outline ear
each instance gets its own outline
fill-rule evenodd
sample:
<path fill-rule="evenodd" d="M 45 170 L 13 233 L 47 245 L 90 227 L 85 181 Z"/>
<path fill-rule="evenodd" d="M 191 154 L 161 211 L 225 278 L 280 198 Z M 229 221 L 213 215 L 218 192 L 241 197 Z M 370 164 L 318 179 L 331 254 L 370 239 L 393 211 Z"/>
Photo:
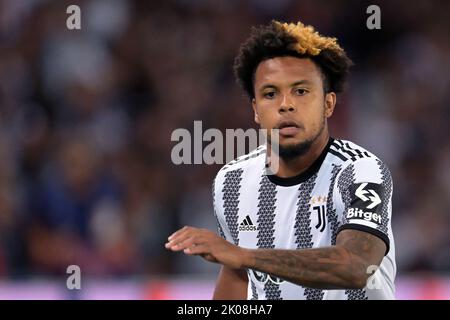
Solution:
<path fill-rule="evenodd" d="M 336 103 L 336 95 L 334 92 L 330 92 L 325 95 L 325 116 L 328 118 L 332 116 Z"/>
<path fill-rule="evenodd" d="M 257 109 L 256 101 L 254 97 L 252 100 L 252 105 L 254 113 L 254 119 L 257 124 L 260 124 L 260 121 Z"/>

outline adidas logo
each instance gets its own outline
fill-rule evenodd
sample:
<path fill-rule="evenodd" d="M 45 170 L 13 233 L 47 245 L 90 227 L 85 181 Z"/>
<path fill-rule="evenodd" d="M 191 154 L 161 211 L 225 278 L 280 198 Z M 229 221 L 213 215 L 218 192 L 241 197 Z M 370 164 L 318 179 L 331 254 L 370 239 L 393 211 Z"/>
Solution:
<path fill-rule="evenodd" d="M 239 225 L 239 231 L 256 231 L 256 226 L 254 226 L 252 220 L 251 220 L 249 215 L 247 215 Z"/>

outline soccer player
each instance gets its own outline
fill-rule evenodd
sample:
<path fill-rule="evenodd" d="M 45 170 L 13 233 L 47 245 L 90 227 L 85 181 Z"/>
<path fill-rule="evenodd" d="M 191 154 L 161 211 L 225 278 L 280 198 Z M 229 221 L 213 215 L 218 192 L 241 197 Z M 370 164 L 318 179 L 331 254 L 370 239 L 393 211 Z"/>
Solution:
<path fill-rule="evenodd" d="M 218 172 L 213 185 L 214 206 L 220 236 L 208 230 L 185 226 L 170 236 L 165 248 L 191 255 L 198 255 L 209 261 L 222 264 L 213 299 L 394 299 L 394 281 L 396 270 L 394 241 L 391 227 L 392 185 L 391 175 L 386 165 L 372 153 L 350 141 L 330 138 L 327 122 L 334 110 L 338 93 L 342 91 L 351 62 L 335 38 L 319 35 L 311 26 L 273 21 L 268 25 L 254 28 L 250 38 L 243 44 L 235 61 L 235 75 L 251 100 L 255 121 L 264 129 L 279 129 L 278 152 L 279 168 L 276 174 L 265 174 L 271 138 L 266 145 L 230 162 Z"/>

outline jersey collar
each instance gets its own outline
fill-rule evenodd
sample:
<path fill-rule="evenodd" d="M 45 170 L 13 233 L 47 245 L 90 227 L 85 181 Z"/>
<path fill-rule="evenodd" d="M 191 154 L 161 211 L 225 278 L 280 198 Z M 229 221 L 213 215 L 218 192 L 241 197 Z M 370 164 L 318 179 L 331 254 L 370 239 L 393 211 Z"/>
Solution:
<path fill-rule="evenodd" d="M 319 156 L 307 170 L 295 176 L 285 178 L 279 177 L 275 175 L 267 175 L 268 179 L 273 183 L 280 186 L 292 186 L 300 184 L 304 182 L 314 175 L 320 168 L 323 162 L 334 139 L 331 136 L 326 146 L 322 152 Z"/>

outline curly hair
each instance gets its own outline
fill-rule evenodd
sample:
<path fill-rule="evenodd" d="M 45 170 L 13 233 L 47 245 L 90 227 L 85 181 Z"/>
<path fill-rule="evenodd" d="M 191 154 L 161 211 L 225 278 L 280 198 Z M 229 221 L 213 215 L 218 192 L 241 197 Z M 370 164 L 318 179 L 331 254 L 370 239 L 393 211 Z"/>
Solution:
<path fill-rule="evenodd" d="M 300 22 L 296 24 L 292 23 L 282 23 L 274 20 L 268 25 L 264 25 L 252 28 L 251 36 L 244 42 L 240 48 L 239 53 L 234 62 L 234 72 L 238 82 L 252 100 L 255 96 L 254 91 L 254 78 L 256 69 L 261 61 L 275 57 L 292 56 L 300 58 L 309 58 L 319 66 L 322 74 L 324 91 L 325 93 L 332 92 L 338 93 L 343 91 L 344 84 L 349 73 L 349 69 L 353 63 L 347 56 L 345 52 L 339 45 L 336 38 L 326 37 L 322 36 L 311 26 L 306 26 Z"/>

